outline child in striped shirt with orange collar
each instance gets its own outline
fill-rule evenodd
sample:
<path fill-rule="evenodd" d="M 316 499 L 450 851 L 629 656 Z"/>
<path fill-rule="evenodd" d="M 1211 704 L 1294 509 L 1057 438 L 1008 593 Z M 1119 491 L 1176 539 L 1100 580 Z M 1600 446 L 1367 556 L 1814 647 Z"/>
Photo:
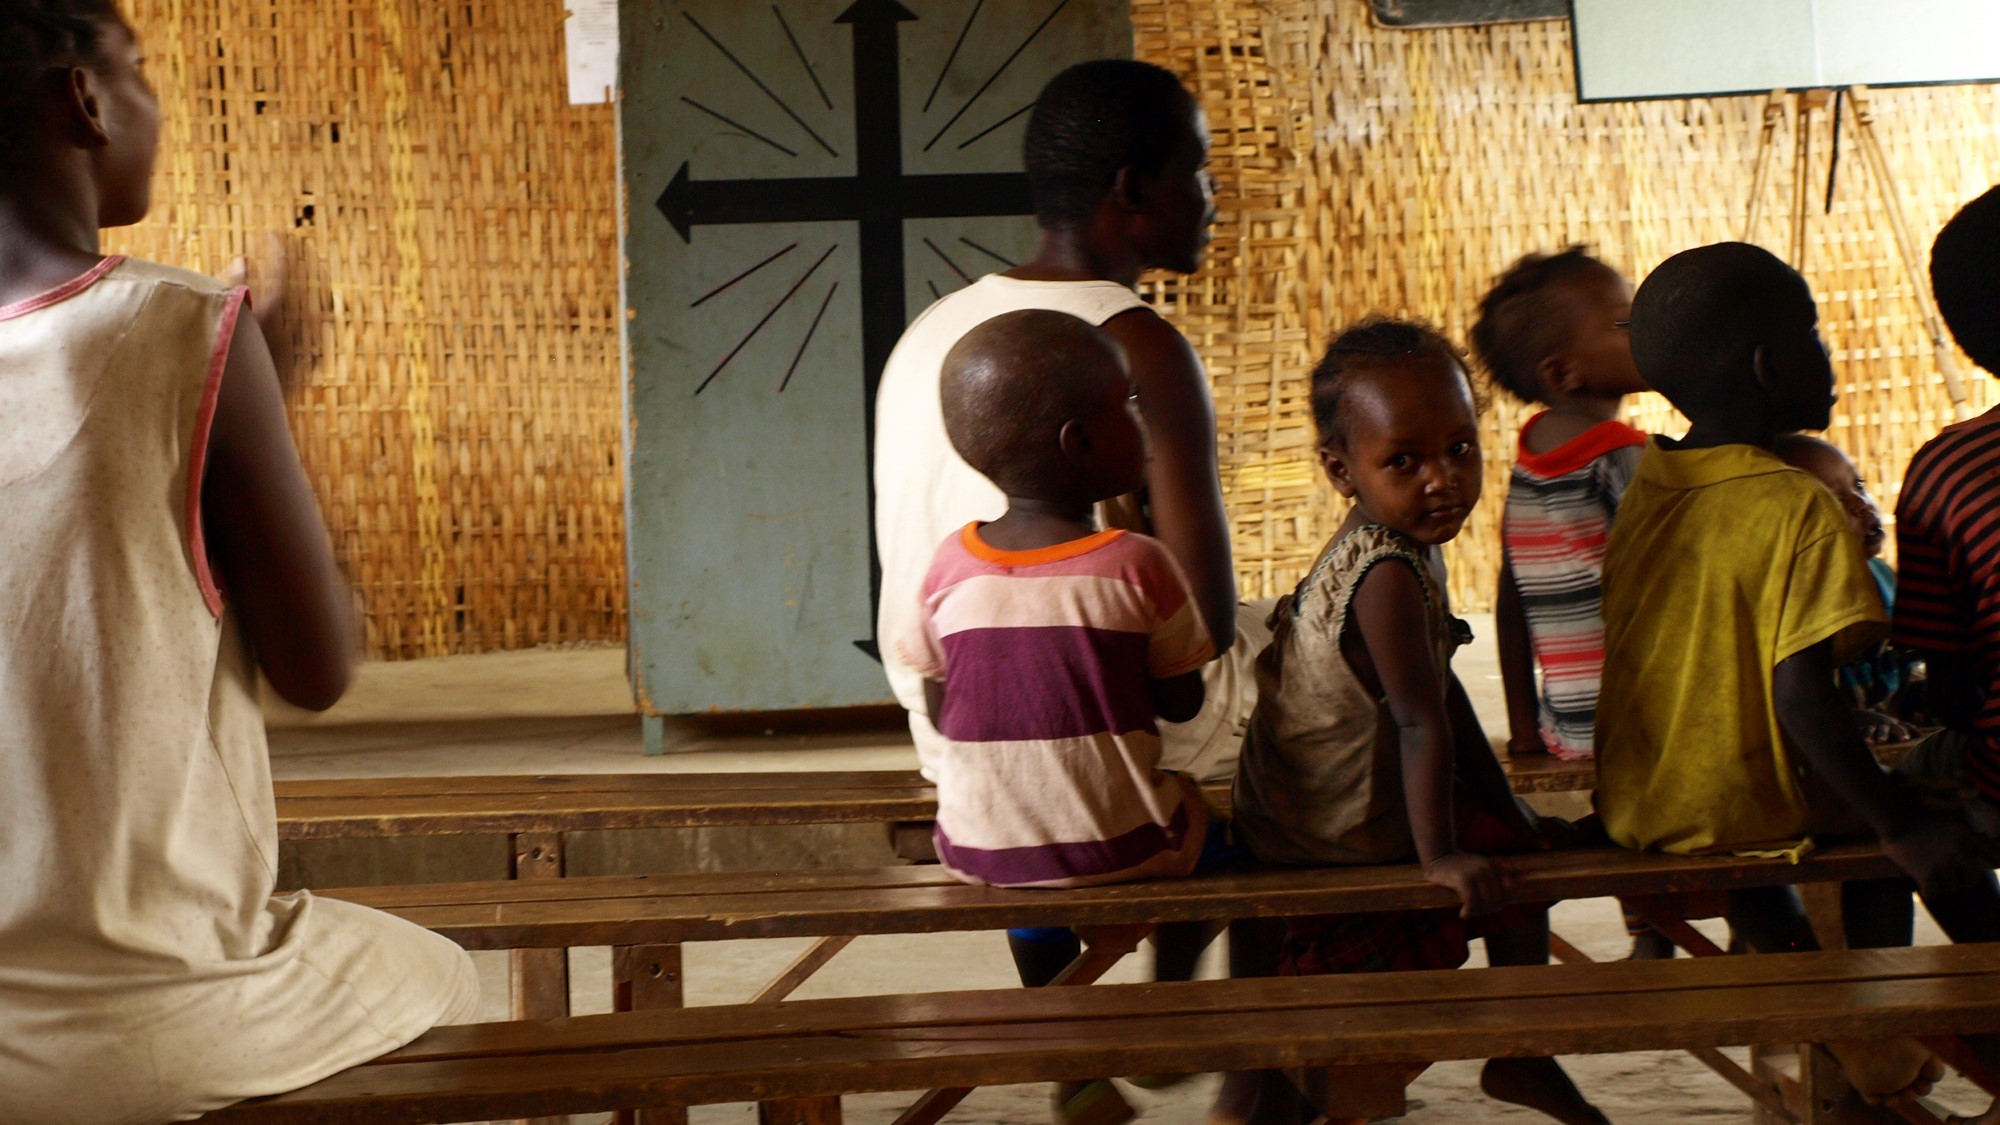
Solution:
<path fill-rule="evenodd" d="M 1146 442 L 1123 353 L 1107 334 L 1066 313 L 1029 309 L 997 316 L 967 333 L 945 357 L 940 392 L 946 430 L 959 454 L 1006 493 L 1009 508 L 998 520 L 968 525 L 942 543 L 921 588 L 917 620 L 897 642 L 903 659 L 925 677 L 927 711 L 947 743 L 937 770 L 936 849 L 945 868 L 965 882 L 1018 887 L 1069 887 L 1189 874 L 1205 859 L 1221 859 L 1199 790 L 1190 780 L 1161 769 L 1158 720 L 1186 721 L 1199 711 L 1204 695 L 1200 671 L 1216 651 L 1179 565 L 1163 543 L 1135 532 L 1098 529 L 1094 506 L 1145 485 Z M 1046 985 L 1079 953 L 1078 937 L 1066 928 L 1009 931 L 1010 947 L 1024 985 Z M 1108 1080 L 1062 1083 L 1056 1095 L 1057 1119 L 1067 1125 L 1116 1125 L 1134 1114 Z M 1189 971 L 1207 936 L 1199 925 L 1161 927 L 1159 973 Z"/>
<path fill-rule="evenodd" d="M 1503 566 L 1496 605 L 1496 623 L 1513 755 L 1551 752 L 1564 759 L 1588 759 L 1594 754 L 1594 722 L 1603 653 L 1601 574 L 1605 541 L 1621 495 L 1633 475 L 1646 435 L 1616 419 L 1624 395 L 1647 390 L 1632 361 L 1627 328 L 1633 288 L 1621 274 L 1576 246 L 1553 255 L 1529 254 L 1510 268 L 1482 300 L 1470 340 L 1496 385 L 1522 401 L 1546 406 L 1523 425 L 1503 518 Z M 1543 684 L 1536 690 L 1536 664 Z"/>

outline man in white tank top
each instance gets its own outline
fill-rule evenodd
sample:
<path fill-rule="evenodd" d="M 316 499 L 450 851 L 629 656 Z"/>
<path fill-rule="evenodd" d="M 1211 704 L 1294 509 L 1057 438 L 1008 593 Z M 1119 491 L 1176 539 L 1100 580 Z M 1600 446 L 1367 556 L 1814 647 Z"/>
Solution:
<path fill-rule="evenodd" d="M 907 329 L 886 365 L 876 401 L 876 535 L 883 572 L 877 636 L 899 637 L 915 614 L 919 588 L 939 543 L 971 521 L 996 519 L 1007 506 L 1000 491 L 957 456 L 945 432 L 938 398 L 942 358 L 965 333 L 992 317 L 1025 308 L 1064 311 L 1108 332 L 1126 351 L 1147 428 L 1151 458 L 1138 526 L 1165 542 L 1188 575 L 1203 617 L 1224 656 L 1206 669 L 1203 712 L 1187 724 L 1162 724 L 1163 765 L 1207 780 L 1232 774 L 1254 697 L 1251 663 L 1268 634 L 1261 613 L 1240 607 L 1216 462 L 1214 409 L 1204 370 L 1185 338 L 1141 300 L 1133 288 L 1145 269 L 1198 270 L 1213 216 L 1206 119 L 1190 94 L 1165 69 L 1127 60 L 1100 60 L 1069 68 L 1045 87 L 1027 126 L 1024 156 L 1041 230 L 1041 246 L 1032 260 L 981 280 L 934 303 Z M 927 716 L 921 677 L 884 645 L 883 658 L 891 687 L 906 710 L 923 769 L 932 776 L 943 742 Z"/>

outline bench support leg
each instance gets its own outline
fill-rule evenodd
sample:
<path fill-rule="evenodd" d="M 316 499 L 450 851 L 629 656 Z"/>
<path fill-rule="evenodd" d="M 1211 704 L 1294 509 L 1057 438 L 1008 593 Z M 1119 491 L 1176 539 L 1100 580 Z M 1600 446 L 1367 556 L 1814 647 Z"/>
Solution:
<path fill-rule="evenodd" d="M 1805 1125 L 1850 1125 L 1899 1120 L 1928 1125 L 1938 1119 L 1911 1097 L 1883 1107 L 1869 1107 L 1854 1094 L 1838 1064 L 1820 1045 L 1802 1044 L 1794 1046 L 1752 1048 L 1752 1071 L 1748 1073 L 1714 1048 L 1690 1051 L 1758 1103 L 1758 1125 L 1799 1122 Z M 1826 948 L 1846 948 L 1840 918 L 1840 883 L 1812 883 L 1799 888 L 1817 936 Z M 1640 914 L 1653 927 L 1696 958 L 1727 953 L 1682 919 L 1640 899 L 1630 900 Z M 1958 1040 L 1944 1040 L 1928 1045 L 1949 1062 L 1959 1054 L 1941 1049 Z M 1774 1060 L 1796 1058 L 1797 1079 L 1788 1076 Z"/>
<path fill-rule="evenodd" d="M 1085 946 L 1084 951 L 1051 982 L 1050 986 L 1074 986 L 1091 984 L 1136 948 L 1156 928 L 1148 924 L 1113 926 L 1079 927 L 1077 931 Z M 945 1088 L 930 1090 L 895 1120 L 894 1125 L 933 1125 L 968 1095 L 972 1088 Z"/>
<path fill-rule="evenodd" d="M 569 1015 L 568 950 L 560 949 L 518 949 L 510 952 L 511 1010 L 516 1019 L 560 1018 Z M 563 834 L 559 833 L 520 833 L 512 835 L 512 876 L 518 880 L 560 879 L 564 874 Z M 568 1122 L 568 1117 L 530 1118 L 531 1125 L 558 1125 Z"/>
<path fill-rule="evenodd" d="M 1712 1047 L 1686 1048 L 1690 1054 L 1751 1099 L 1757 1106 L 1760 1125 L 1788 1124 L 1795 1120 L 1787 1106 L 1782 1085 L 1775 1076 L 1760 1068 L 1755 1072 L 1745 1069 L 1733 1059 Z M 1698 947 L 1717 954 L 1722 952 L 1684 920 L 1639 906 L 1639 912 L 1648 924 L 1698 957 Z M 1583 963 L 1592 960 L 1573 946 L 1551 934 L 1551 948 L 1565 963 Z M 1759 1062 L 1753 1048 L 1753 1067 Z"/>
<path fill-rule="evenodd" d="M 1322 1120 L 1330 1123 L 1351 1120 L 1365 1122 L 1378 1117 L 1399 1117 L 1407 1113 L 1406 1091 L 1408 1083 L 1426 1068 L 1402 1066 L 1337 1066 L 1286 1071 L 1287 1076 L 1305 1098 L 1322 1112 Z"/>
<path fill-rule="evenodd" d="M 840 1096 L 784 1099 L 759 1103 L 759 1125 L 842 1125 L 842 1106 Z"/>
<path fill-rule="evenodd" d="M 787 997 L 855 939 L 853 934 L 821 938 L 751 1000 L 753 1004 L 776 1003 Z"/>
<path fill-rule="evenodd" d="M 613 947 L 613 1009 L 622 1012 L 684 1007 L 682 947 L 677 943 Z M 686 1125 L 687 1114 L 684 1106 L 619 1111 L 613 1118 L 617 1125 Z"/>
<path fill-rule="evenodd" d="M 664 945 L 617 945 L 612 948 L 612 1011 L 650 1011 L 664 1007 L 681 1007 L 684 1000 L 680 978 L 680 944 Z M 665 1105 L 656 1109 L 621 1109 L 611 1119 L 620 1125 L 688 1125 L 688 1108 L 683 1105 Z"/>

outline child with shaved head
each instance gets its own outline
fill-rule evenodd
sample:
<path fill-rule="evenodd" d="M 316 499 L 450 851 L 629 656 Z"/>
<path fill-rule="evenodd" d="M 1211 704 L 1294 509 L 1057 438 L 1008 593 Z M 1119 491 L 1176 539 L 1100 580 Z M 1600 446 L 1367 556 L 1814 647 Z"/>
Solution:
<path fill-rule="evenodd" d="M 1131 491 L 1144 476 L 1147 449 L 1121 352 L 1105 333 L 1066 313 L 1030 309 L 996 317 L 968 333 L 946 356 L 941 390 L 945 424 L 958 453 L 1008 495 L 1006 514 L 989 523 L 971 523 L 943 543 L 921 589 L 918 625 L 900 640 L 901 654 L 926 675 L 929 703 L 950 748 L 939 771 L 936 845 L 942 863 L 965 881 L 1007 886 L 1076 886 L 1190 872 L 1200 851 L 1206 820 L 1197 789 L 1160 769 L 1157 719 L 1184 720 L 1201 706 L 1200 668 L 1214 653 L 1178 565 L 1157 540 L 1131 532 L 1097 529 L 1095 503 Z"/>
<path fill-rule="evenodd" d="M 1833 400 L 1833 371 L 1817 330 L 1817 308 L 1804 279 L 1766 250 L 1727 242 L 1683 252 L 1660 265 L 1637 290 L 1630 336 L 1639 373 L 1690 419 L 1689 433 L 1677 440 L 1655 437 L 1644 451 L 1609 537 L 1603 575 L 1606 652 L 1598 716 L 1599 810 L 1609 834 L 1624 846 L 1680 853 L 1799 853 L 1815 838 L 1871 830 L 1891 859 L 1912 877 L 1940 926 L 1956 940 L 2000 939 L 2000 889 L 1975 858 L 1964 822 L 1923 809 L 1910 786 L 1878 767 L 1835 683 L 1838 664 L 1886 635 L 1886 615 L 1859 542 L 1832 493 L 1772 452 L 1781 434 L 1826 428 Z M 1881 1095 L 1926 1087 L 1936 1065 L 1913 1040 L 1882 1044 L 1830 1044 L 1861 1093 Z M 1764 892 L 1732 892 L 1730 917 L 1737 933 L 1756 950 L 1811 948 L 1814 940 L 1788 887 Z M 1848 942 L 1856 948 L 1909 942 L 1910 883 L 1893 880 L 1846 885 Z"/>
<path fill-rule="evenodd" d="M 1195 785 L 1160 768 L 1159 720 L 1184 721 L 1201 709 L 1201 669 L 1214 655 L 1213 644 L 1181 569 L 1161 542 L 1139 533 L 1097 528 L 1095 504 L 1135 490 L 1146 479 L 1146 443 L 1123 353 L 1106 333 L 1067 313 L 1026 309 L 991 318 L 965 334 L 944 359 L 940 390 L 945 426 L 957 453 L 1007 495 L 1007 511 L 995 521 L 969 523 L 942 543 L 921 588 L 916 621 L 898 642 L 900 656 L 924 675 L 928 711 L 947 744 L 937 766 L 936 850 L 947 871 L 967 882 L 1006 886 L 1064 887 L 1189 874 L 1201 857 L 1208 821 Z M 1065 929 L 1011 931 L 1010 945 L 1025 985 L 1045 985 L 1077 952 L 1077 936 Z M 1131 1112 L 1108 1082 L 1068 1084 L 1057 1096 L 1064 1121 L 1122 1121 Z"/>

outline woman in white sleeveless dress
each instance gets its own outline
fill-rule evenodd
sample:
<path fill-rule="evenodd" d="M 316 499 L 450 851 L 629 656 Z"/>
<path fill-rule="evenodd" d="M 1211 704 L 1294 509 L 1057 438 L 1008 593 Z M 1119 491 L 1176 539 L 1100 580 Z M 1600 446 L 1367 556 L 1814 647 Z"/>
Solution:
<path fill-rule="evenodd" d="M 145 214 L 159 118 L 133 35 L 109 0 L 0 0 L 0 699 L 0 1049 L 0 1122 L 105 1125 L 183 1120 L 242 1098 L 292 1089 L 400 1046 L 435 1024 L 470 1018 L 477 995 L 469 958 L 448 941 L 381 913 L 303 894 L 275 896 L 276 820 L 255 675 L 294 703 L 323 709 L 345 689 L 354 650 L 352 613 L 288 432 L 276 372 L 241 291 L 182 270 L 98 254 L 98 228 L 135 222 Z"/>

